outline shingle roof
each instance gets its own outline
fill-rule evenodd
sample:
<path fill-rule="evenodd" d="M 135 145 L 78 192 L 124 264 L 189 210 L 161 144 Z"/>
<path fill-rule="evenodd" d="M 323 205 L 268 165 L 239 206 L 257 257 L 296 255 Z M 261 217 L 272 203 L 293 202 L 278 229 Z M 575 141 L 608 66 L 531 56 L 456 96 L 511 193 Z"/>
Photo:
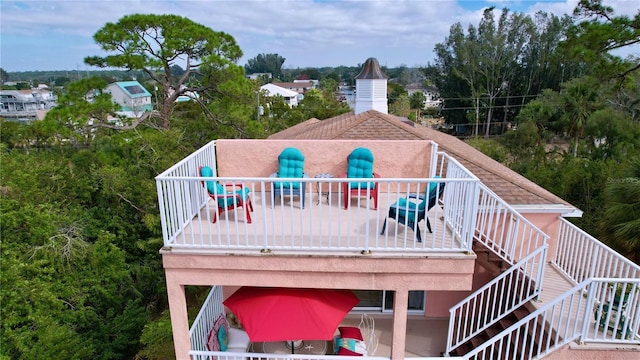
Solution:
<path fill-rule="evenodd" d="M 378 140 L 434 140 L 438 145 L 440 150 L 450 155 L 466 167 L 479 178 L 482 182 L 510 205 L 561 205 L 567 207 L 574 207 L 557 196 L 455 137 L 430 128 L 419 126 L 413 127 L 402 122 L 399 117 L 379 112 L 375 110 L 370 110 L 356 115 L 352 112 L 323 120 L 311 119 L 268 137 L 268 139 L 367 139 Z"/>
<path fill-rule="evenodd" d="M 268 92 L 269 96 L 281 95 L 284 97 L 294 97 L 298 96 L 298 93 L 294 91 L 275 85 L 271 83 L 269 83 L 262 86 L 261 85 L 261 90 L 265 90 Z"/>
<path fill-rule="evenodd" d="M 294 89 L 292 88 L 301 89 L 310 88 L 314 86 L 314 82 L 308 81 L 310 82 L 275 82 L 271 83 L 273 84 L 280 87 L 288 89 Z"/>

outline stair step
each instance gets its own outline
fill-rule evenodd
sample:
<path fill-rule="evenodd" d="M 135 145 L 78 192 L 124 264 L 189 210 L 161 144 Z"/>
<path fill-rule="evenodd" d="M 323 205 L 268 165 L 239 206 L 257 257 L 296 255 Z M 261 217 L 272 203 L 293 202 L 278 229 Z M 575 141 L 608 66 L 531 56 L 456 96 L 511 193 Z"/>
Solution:
<path fill-rule="evenodd" d="M 516 321 L 514 321 L 514 323 L 524 318 L 530 314 L 531 312 L 526 308 L 522 306 L 512 312 L 513 316 L 518 320 Z"/>
<path fill-rule="evenodd" d="M 542 322 L 542 318 L 538 318 L 535 330 L 533 322 L 529 322 L 528 329 L 521 329 L 518 338 L 513 336 L 505 338 L 500 345 L 501 349 L 496 349 L 493 355 L 489 354 L 479 357 L 486 359 L 529 359 L 537 356 L 538 347 L 545 348 L 550 344 L 554 344 L 556 337 L 554 330 L 547 324 Z M 498 336 L 501 332 L 533 313 L 536 309 L 531 303 L 527 302 L 498 321 L 482 333 L 477 335 L 453 351 L 450 356 L 463 356 L 492 338 Z M 532 294 L 536 285 L 531 278 L 523 273 L 515 272 L 506 279 L 511 283 L 505 287 L 500 300 L 504 306 L 510 306 L 522 295 Z M 477 264 L 483 267 L 492 274 L 497 275 L 510 268 L 510 264 L 494 253 L 481 242 L 474 240 L 472 247 L 477 257 Z M 501 353 L 500 358 L 495 354 Z"/>
<path fill-rule="evenodd" d="M 471 346 L 469 342 L 468 342 L 466 343 L 465 343 L 453 350 L 450 355 L 453 356 L 463 356 L 475 348 Z"/>
<path fill-rule="evenodd" d="M 537 310 L 535 306 L 530 302 L 528 302 L 523 305 L 523 307 L 530 313 L 535 312 Z"/>
<path fill-rule="evenodd" d="M 478 335 L 469 340 L 469 341 L 471 345 L 474 349 L 480 346 L 488 340 L 489 338 L 486 333 L 482 333 Z"/>
<path fill-rule="evenodd" d="M 477 242 L 474 242 L 472 246 L 472 250 L 477 253 L 489 253 L 490 251 L 487 247 Z"/>
<path fill-rule="evenodd" d="M 539 328 L 535 332 L 535 341 L 536 345 L 541 344 L 544 346 L 546 346 L 548 340 L 551 345 L 555 344 L 555 331 L 551 328 L 549 324 L 543 322 L 542 318 L 538 316 L 538 321 L 537 326 Z M 532 333 L 534 333 L 533 324 L 532 322 L 528 330 Z"/>
<path fill-rule="evenodd" d="M 494 325 L 486 330 L 486 332 L 489 338 L 491 338 L 498 335 L 500 332 Z"/>

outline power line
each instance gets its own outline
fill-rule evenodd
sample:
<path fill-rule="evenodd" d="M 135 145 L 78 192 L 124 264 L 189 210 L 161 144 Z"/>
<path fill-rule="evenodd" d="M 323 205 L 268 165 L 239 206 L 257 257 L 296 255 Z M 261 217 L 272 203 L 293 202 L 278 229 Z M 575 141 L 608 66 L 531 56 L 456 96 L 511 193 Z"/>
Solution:
<path fill-rule="evenodd" d="M 538 95 L 514 95 L 512 96 L 507 96 L 493 97 L 494 100 L 499 99 L 518 99 L 536 97 L 540 96 Z M 445 101 L 448 100 L 465 100 L 474 101 L 477 99 L 481 99 L 481 100 L 485 99 L 488 100 L 489 98 L 488 96 L 485 96 L 481 97 L 470 97 L 448 98 L 440 98 Z"/>
<path fill-rule="evenodd" d="M 500 105 L 486 106 L 482 106 L 478 107 L 478 109 L 497 109 L 512 108 L 523 107 L 527 105 L 528 104 L 510 104 L 508 105 Z M 470 106 L 468 107 L 453 107 L 439 108 L 437 109 L 441 111 L 448 110 L 475 110 L 476 108 L 475 106 Z"/>
<path fill-rule="evenodd" d="M 523 107 L 527 104 L 518 103 L 517 100 L 515 103 L 511 104 L 492 105 L 490 106 L 485 105 L 481 106 L 474 106 L 474 105 L 458 107 L 447 107 L 437 108 L 441 111 L 458 110 L 473 110 L 480 109 L 484 110 L 493 109 L 518 108 Z M 458 98 L 442 98 L 443 106 L 447 100 L 453 100 L 470 101 L 476 102 L 482 100 L 484 101 L 489 100 L 489 97 L 462 97 Z M 539 95 L 515 95 L 513 96 L 508 96 L 494 97 L 493 100 L 504 99 L 523 100 L 529 98 L 537 98 Z"/>

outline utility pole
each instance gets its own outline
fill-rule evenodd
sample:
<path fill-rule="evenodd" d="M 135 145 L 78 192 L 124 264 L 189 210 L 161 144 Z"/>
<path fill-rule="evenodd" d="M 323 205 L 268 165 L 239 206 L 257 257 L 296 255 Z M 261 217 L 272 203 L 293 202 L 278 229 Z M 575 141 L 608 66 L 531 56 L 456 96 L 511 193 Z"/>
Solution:
<path fill-rule="evenodd" d="M 260 120 L 260 99 L 259 92 L 260 91 L 256 92 L 257 98 L 257 110 L 256 108 L 257 116 L 257 122 L 261 121 Z"/>
<path fill-rule="evenodd" d="M 479 118 L 479 97 L 477 97 L 476 102 L 476 119 L 475 134 L 476 139 L 478 136 Z"/>

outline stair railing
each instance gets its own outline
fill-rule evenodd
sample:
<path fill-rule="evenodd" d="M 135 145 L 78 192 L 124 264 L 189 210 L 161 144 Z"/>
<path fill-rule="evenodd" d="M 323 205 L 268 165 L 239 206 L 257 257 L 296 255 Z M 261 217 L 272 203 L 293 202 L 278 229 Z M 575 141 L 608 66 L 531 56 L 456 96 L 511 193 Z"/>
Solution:
<path fill-rule="evenodd" d="M 590 281 L 586 281 L 567 291 L 561 296 L 534 312 L 530 314 L 481 345 L 464 355 L 463 359 L 485 359 L 489 358 L 496 359 L 533 359 L 548 353 L 574 340 L 579 337 L 581 326 L 581 318 L 562 316 L 567 309 L 573 312 L 584 312 L 586 307 L 586 300 L 583 296 L 583 292 L 587 287 Z"/>
<path fill-rule="evenodd" d="M 640 325 L 640 305 L 637 294 L 640 284 L 640 278 L 596 278 L 586 280 L 575 286 L 552 301 L 533 312 L 476 348 L 461 357 L 465 359 L 485 359 L 489 358 L 506 359 L 538 359 L 572 342 L 595 342 L 640 345 L 640 339 L 638 332 Z M 602 313 L 606 308 L 603 304 L 609 303 L 611 308 L 622 307 L 622 300 L 616 300 L 614 291 L 610 290 L 615 288 L 626 289 L 630 295 L 626 300 L 628 308 L 623 312 L 619 309 L 612 313 Z"/>
<path fill-rule="evenodd" d="M 504 317 L 539 295 L 544 269 L 543 265 L 547 255 L 548 246 L 546 244 L 524 258 L 520 261 L 450 309 L 449 334 L 447 344 L 446 353 L 449 354 L 455 349 L 490 327 Z"/>
<path fill-rule="evenodd" d="M 478 210 L 474 238 L 501 259 L 512 266 L 500 275 L 450 309 L 449 333 L 447 343 L 447 354 L 524 304 L 539 295 L 548 248 L 547 242 L 548 236 L 536 227 L 484 185 L 481 184 Z"/>
<path fill-rule="evenodd" d="M 640 267 L 581 229 L 564 219 L 560 217 L 557 251 L 552 263 L 566 276 L 577 283 L 590 278 L 640 278 Z"/>
<path fill-rule="evenodd" d="M 604 244 L 566 220 L 561 218 L 556 255 L 552 262 L 564 275 L 579 284 L 465 355 L 466 359 L 484 358 L 490 356 L 508 359 L 517 357 L 513 344 L 534 343 L 525 352 L 529 359 L 539 358 L 573 341 L 595 343 L 640 345 L 640 267 L 622 256 Z M 542 337 L 544 341 L 531 341 L 537 337 Z"/>
<path fill-rule="evenodd" d="M 640 278 L 593 278 L 586 295 L 587 299 L 587 309 L 593 309 L 585 315 L 580 342 L 617 343 L 622 343 L 634 345 L 640 344 L 638 333 L 640 326 Z"/>
<path fill-rule="evenodd" d="M 485 184 L 480 184 L 479 204 L 476 221 L 474 239 L 483 244 L 496 255 L 509 264 L 513 265 L 525 256 L 545 245 L 549 237 L 493 192 Z"/>

